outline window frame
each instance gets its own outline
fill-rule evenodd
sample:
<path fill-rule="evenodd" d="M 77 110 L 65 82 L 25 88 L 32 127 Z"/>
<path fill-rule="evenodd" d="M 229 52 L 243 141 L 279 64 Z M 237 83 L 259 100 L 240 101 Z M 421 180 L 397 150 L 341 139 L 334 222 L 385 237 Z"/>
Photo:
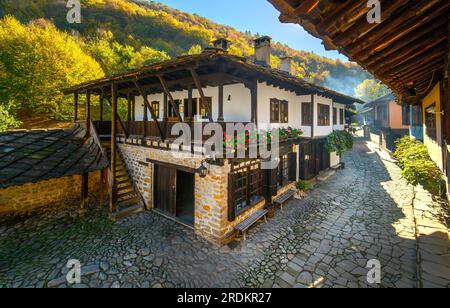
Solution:
<path fill-rule="evenodd" d="M 335 126 L 339 125 L 338 120 L 338 109 L 337 107 L 333 107 L 333 125 Z"/>
<path fill-rule="evenodd" d="M 345 125 L 345 109 L 341 108 L 339 109 L 340 125 Z"/>
<path fill-rule="evenodd" d="M 160 102 L 158 101 L 152 101 L 150 105 L 152 110 L 155 115 L 156 119 L 159 119 L 160 117 Z"/>
<path fill-rule="evenodd" d="M 302 126 L 311 126 L 312 124 L 312 116 L 311 118 L 312 112 L 312 103 L 307 103 L 305 102 L 301 104 L 301 114 L 302 120 L 301 118 L 302 124 Z M 309 109 L 308 110 L 308 112 L 306 114 L 305 109 Z M 306 108 L 305 108 L 305 104 L 308 107 Z"/>
<path fill-rule="evenodd" d="M 437 140 L 437 114 L 431 113 L 427 111 L 427 109 L 432 108 L 436 108 L 436 103 L 432 103 L 434 104 L 431 104 L 425 108 L 425 122 L 424 120 L 426 134 L 428 138 L 436 142 Z"/>
<path fill-rule="evenodd" d="M 317 121 L 318 126 L 323 127 L 330 126 L 331 121 L 330 120 L 330 105 L 317 103 L 317 107 L 318 112 L 317 115 Z M 324 113 L 325 109 L 327 111 Z"/>

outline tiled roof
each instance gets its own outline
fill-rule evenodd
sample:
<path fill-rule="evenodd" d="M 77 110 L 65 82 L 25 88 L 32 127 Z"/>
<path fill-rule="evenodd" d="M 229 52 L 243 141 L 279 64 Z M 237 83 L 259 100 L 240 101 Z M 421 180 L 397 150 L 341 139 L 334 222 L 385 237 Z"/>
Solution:
<path fill-rule="evenodd" d="M 102 155 L 100 149 L 92 138 L 85 139 L 86 131 L 78 126 L 67 129 L 41 130 L 23 131 L 16 131 L 0 133 L 0 188 L 2 188 L 54 178 L 85 173 L 103 169 L 108 166 L 108 162 Z"/>

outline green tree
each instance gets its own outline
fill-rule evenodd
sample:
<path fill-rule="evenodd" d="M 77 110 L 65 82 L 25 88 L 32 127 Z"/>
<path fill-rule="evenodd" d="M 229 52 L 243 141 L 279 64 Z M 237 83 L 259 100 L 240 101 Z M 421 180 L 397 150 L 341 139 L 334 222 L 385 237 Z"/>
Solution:
<path fill-rule="evenodd" d="M 360 84 L 355 88 L 355 97 L 359 98 L 367 102 L 373 101 L 379 98 L 387 95 L 390 93 L 390 89 L 386 86 L 380 82 L 377 81 L 373 79 L 366 79 Z"/>
<path fill-rule="evenodd" d="M 84 53 L 77 42 L 69 35 L 58 30 L 51 22 L 44 20 L 37 20 L 27 25 L 21 23 L 13 17 L 8 16 L 0 20 L 0 106 L 2 106 L 2 117 L 14 118 L 19 110 L 28 110 L 36 114 L 47 114 L 53 118 L 60 119 L 65 118 L 71 114 L 71 104 L 63 98 L 61 89 L 103 76 L 103 71 L 96 61 Z"/>

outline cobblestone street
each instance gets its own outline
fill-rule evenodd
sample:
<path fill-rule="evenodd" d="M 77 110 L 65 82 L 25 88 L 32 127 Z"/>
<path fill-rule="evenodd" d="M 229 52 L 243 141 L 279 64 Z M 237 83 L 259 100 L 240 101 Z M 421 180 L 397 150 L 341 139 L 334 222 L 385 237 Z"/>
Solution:
<path fill-rule="evenodd" d="M 217 247 L 195 236 L 191 230 L 150 212 L 130 217 L 117 223 L 110 222 L 103 211 L 96 211 L 79 218 L 70 207 L 30 218 L 20 222 L 11 222 L 0 225 L 0 287 L 67 287 L 65 276 L 68 259 L 79 259 L 82 264 L 82 284 L 75 287 L 420 287 L 450 287 L 450 260 L 448 230 L 437 206 L 424 191 L 408 185 L 401 177 L 401 170 L 385 155 L 379 155 L 359 139 L 352 151 L 345 155 L 346 169 L 338 172 L 325 182 L 317 184 L 307 198 L 290 202 L 282 211 L 278 210 L 275 215 L 251 230 L 247 242 L 239 241 L 235 247 Z M 366 264 L 373 258 L 381 262 L 381 284 L 368 285 Z"/>

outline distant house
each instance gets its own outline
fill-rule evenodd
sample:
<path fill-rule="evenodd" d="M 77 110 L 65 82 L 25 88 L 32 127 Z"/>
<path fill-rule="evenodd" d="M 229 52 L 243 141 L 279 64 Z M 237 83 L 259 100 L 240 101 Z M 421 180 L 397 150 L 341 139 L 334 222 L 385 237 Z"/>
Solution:
<path fill-rule="evenodd" d="M 368 133 L 370 138 L 381 146 L 391 151 L 395 151 L 395 141 L 398 139 L 410 134 L 410 115 L 409 110 L 398 104 L 394 95 L 392 93 L 372 102 L 365 104 L 360 112 L 360 117 L 365 125 L 369 130 L 365 132 Z"/>
<path fill-rule="evenodd" d="M 3 166 L 2 184 L 6 188 L 31 182 L 41 186 L 42 181 L 81 174 L 72 181 L 76 191 L 81 186 L 82 199 L 86 200 L 89 186 L 102 188 L 106 183 L 112 217 L 119 218 L 148 209 L 194 229 L 196 233 L 217 244 L 225 244 L 233 239 L 237 226 L 243 222 L 250 222 L 278 197 L 288 194 L 296 181 L 313 177 L 323 170 L 339 164 L 340 158 L 324 149 L 325 138 L 335 130 L 343 130 L 345 125 L 345 107 L 361 101 L 304 81 L 292 75 L 290 58 L 284 58 L 279 69 L 270 68 L 271 40 L 268 36 L 255 39 L 255 58 L 253 62 L 227 53 L 229 41 L 220 39 L 199 55 L 186 56 L 83 84 L 66 90 L 66 94 L 74 94 L 74 131 L 33 134 L 28 132 L 26 146 L 39 152 L 37 157 L 24 155 L 21 139 L 8 134 L 3 136 L 4 147 L 2 157 L 12 161 Z M 251 156 L 251 145 L 245 141 L 242 158 L 217 157 L 216 152 L 229 141 L 233 144 L 242 136 L 228 129 L 228 124 L 252 124 L 261 138 L 269 138 L 267 134 L 274 129 L 284 133 L 275 145 L 280 149 L 275 158 L 275 168 L 261 168 L 267 159 L 259 152 L 256 157 Z M 213 152 L 205 155 L 208 136 L 195 136 L 195 130 L 205 131 L 209 123 L 225 129 L 224 136 L 219 136 L 219 145 L 215 144 Z M 188 127 L 193 135 L 186 134 L 189 145 L 176 143 L 178 136 L 172 129 L 181 123 Z M 72 192 L 68 184 L 57 180 L 47 194 L 66 196 L 59 191 Z M 80 95 L 84 95 L 86 104 L 83 118 L 79 118 Z M 73 141 L 72 133 L 83 129 L 83 138 Z M 120 118 L 118 108 L 126 109 L 126 118 Z M 189 157 L 175 155 L 175 149 L 188 153 Z M 93 96 L 99 96 L 100 105 L 92 105 Z M 43 198 L 47 193 L 33 186 L 29 192 L 41 191 Z M 109 103 L 112 112 L 107 115 L 105 105 Z M 95 179 L 87 176 L 96 170 L 98 175 Z M 16 174 L 10 167 L 22 170 Z M 24 200 L 18 197 L 17 205 Z M 9 191 L 6 198 L 12 198 Z"/>

